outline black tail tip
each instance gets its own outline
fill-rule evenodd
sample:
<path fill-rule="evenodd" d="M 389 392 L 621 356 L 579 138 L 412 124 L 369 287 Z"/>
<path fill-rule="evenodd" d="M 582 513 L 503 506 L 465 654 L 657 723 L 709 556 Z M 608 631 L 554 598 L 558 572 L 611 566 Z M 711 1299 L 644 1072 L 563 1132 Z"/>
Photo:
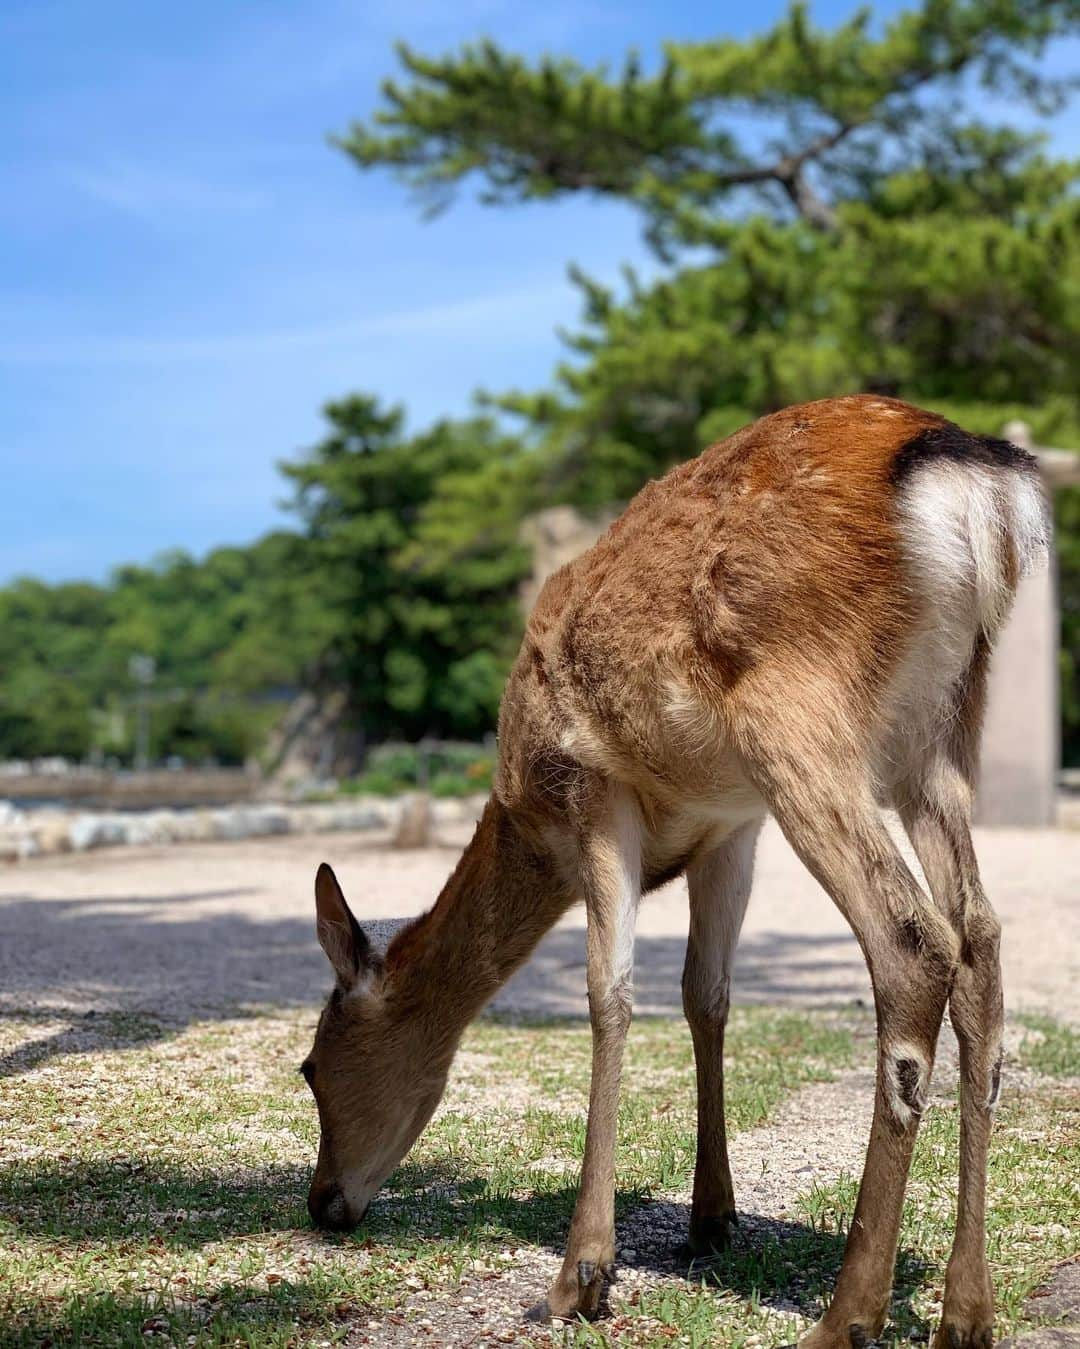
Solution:
<path fill-rule="evenodd" d="M 901 447 L 893 461 L 891 476 L 894 485 L 903 482 L 914 470 L 923 465 L 944 460 L 998 470 L 1008 470 L 1028 473 L 1037 471 L 1037 462 L 1030 452 L 1004 439 L 970 433 L 949 422 L 922 430 Z"/>

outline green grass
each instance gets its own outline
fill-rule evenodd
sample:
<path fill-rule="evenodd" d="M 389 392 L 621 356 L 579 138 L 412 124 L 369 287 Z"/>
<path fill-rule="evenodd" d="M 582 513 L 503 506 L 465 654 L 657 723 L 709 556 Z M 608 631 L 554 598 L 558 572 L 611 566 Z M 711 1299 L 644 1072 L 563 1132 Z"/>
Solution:
<path fill-rule="evenodd" d="M 842 1173 L 832 1184 L 814 1184 L 792 1200 L 804 1226 L 780 1240 L 770 1234 L 748 1245 L 740 1244 L 699 1272 L 700 1286 L 674 1286 L 648 1294 L 622 1310 L 617 1333 L 603 1326 L 582 1330 L 572 1344 L 666 1344 L 675 1326 L 685 1343 L 761 1346 L 792 1339 L 825 1309 L 836 1277 L 857 1197 L 858 1177 Z M 1056 1264 L 1075 1255 L 1080 1214 L 1080 1094 L 1041 1089 L 1033 1094 L 1009 1093 L 999 1109 L 988 1173 L 988 1254 L 998 1302 L 998 1334 L 1012 1333 L 1023 1319 L 1025 1300 Z M 952 1241 L 955 1218 L 959 1115 L 955 1101 L 930 1110 L 920 1133 L 913 1162 L 898 1257 L 890 1321 L 879 1342 L 884 1345 L 925 1341 L 932 1335 L 939 1314 L 944 1269 Z M 777 1303 L 795 1303 L 802 1316 L 785 1320 L 773 1310 Z"/>
<path fill-rule="evenodd" d="M 354 1235 L 328 1238 L 311 1231 L 303 1205 L 318 1133 L 313 1104 L 295 1069 L 310 1043 L 311 1014 L 276 1013 L 177 1029 L 129 1016 L 59 1024 L 40 1014 L 0 1021 L 0 1052 L 17 1070 L 2 1082 L 4 1127 L 0 1136 L 0 1345 L 319 1345 L 357 1337 L 370 1319 L 400 1314 L 419 1296 L 432 1320 L 468 1287 L 505 1286 L 521 1268 L 549 1268 L 566 1235 L 584 1140 L 590 1040 L 583 1024 L 483 1020 L 468 1034 L 443 1107 Z M 790 1339 L 819 1312 L 838 1266 L 855 1187 L 845 1180 L 807 1192 L 789 1223 L 771 1227 L 712 1264 L 614 1286 L 608 1320 L 517 1343 L 759 1345 Z M 1063 1177 L 1076 1173 L 1076 1097 L 1063 1088 L 1002 1106 L 992 1238 L 1007 1316 L 1061 1248 L 1054 1224 L 1070 1227 Z M 642 1020 L 631 1029 L 620 1118 L 617 1213 L 621 1221 L 650 1204 L 686 1203 L 694 1157 L 694 1069 L 688 1032 L 680 1021 Z M 732 1133 L 759 1125 L 796 1088 L 830 1077 L 864 1050 L 837 1018 L 755 1010 L 735 1014 L 728 1037 L 728 1120 Z M 932 1114 L 916 1162 L 917 1225 L 905 1230 L 898 1327 L 923 1327 L 943 1263 L 955 1175 L 955 1111 Z"/>
<path fill-rule="evenodd" d="M 337 794 L 345 795 L 366 794 L 394 796 L 424 788 L 437 797 L 459 797 L 490 792 L 494 768 L 494 754 L 482 745 L 443 743 L 426 747 L 407 744 L 386 744 L 370 750 L 364 772 L 339 784 Z"/>
<path fill-rule="evenodd" d="M 1019 1056 L 1022 1063 L 1038 1072 L 1057 1078 L 1080 1078 L 1080 1033 L 1044 1015 L 1022 1015 L 1019 1020 L 1028 1032 L 1021 1043 Z"/>
<path fill-rule="evenodd" d="M 1023 1302 L 1056 1263 L 1074 1255 L 1080 1220 L 1080 1095 L 1040 1091 L 1008 1094 L 999 1108 L 988 1167 L 988 1254 L 997 1297 L 999 1332 L 1014 1330 L 1022 1316 Z M 924 1338 L 933 1328 L 941 1291 L 941 1279 L 952 1241 L 956 1202 L 956 1159 L 959 1142 L 959 1109 L 952 1101 L 930 1110 L 919 1133 L 909 1182 L 890 1325 L 885 1331 L 884 1341 Z M 842 1234 L 847 1232 L 855 1208 L 857 1178 L 844 1174 L 834 1183 L 800 1195 L 799 1208 L 817 1230 Z M 830 1263 L 806 1272 L 823 1293 L 833 1272 Z"/>

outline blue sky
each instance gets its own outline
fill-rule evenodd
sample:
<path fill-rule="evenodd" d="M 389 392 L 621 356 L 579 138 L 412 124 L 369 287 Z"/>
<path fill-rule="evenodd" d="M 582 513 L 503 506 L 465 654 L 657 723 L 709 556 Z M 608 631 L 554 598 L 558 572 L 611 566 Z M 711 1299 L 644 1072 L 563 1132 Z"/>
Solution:
<path fill-rule="evenodd" d="M 466 198 L 433 224 L 421 221 L 401 186 L 383 173 L 360 174 L 325 138 L 375 106 L 379 79 L 392 71 L 395 37 L 435 53 L 487 34 L 519 51 L 566 51 L 585 61 L 618 60 L 629 44 L 651 54 L 663 38 L 757 29 L 781 12 L 778 0 L 737 8 L 688 1 L 676 13 L 656 0 L 454 0 L 374 0 L 353 4 L 337 0 L 190 0 L 180 7 L 137 0 L 5 0 L 0 10 L 0 116 L 8 129 L 0 153 L 0 457 L 0 582 L 18 574 L 103 578 L 111 566 L 179 546 L 198 552 L 218 543 L 244 542 L 279 523 L 283 486 L 274 464 L 319 439 L 321 403 L 360 388 L 407 405 L 413 425 L 467 409 L 473 389 L 541 386 L 559 355 L 555 326 L 574 323 L 578 303 L 564 271 L 569 259 L 612 281 L 623 261 L 648 264 L 634 215 L 618 205 L 576 201 L 504 211 L 486 210 Z M 1058 147 L 1077 154 L 1077 117 L 1072 112 L 1055 128 Z M 813 9 L 822 23 L 847 15 L 851 6 L 828 0 Z M 1054 64 L 1077 56 L 1070 43 Z"/>

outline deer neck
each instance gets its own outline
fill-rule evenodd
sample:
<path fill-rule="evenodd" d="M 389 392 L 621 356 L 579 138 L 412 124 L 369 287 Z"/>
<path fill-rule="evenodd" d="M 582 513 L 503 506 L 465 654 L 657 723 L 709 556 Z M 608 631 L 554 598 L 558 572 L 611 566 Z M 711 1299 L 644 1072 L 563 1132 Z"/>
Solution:
<path fill-rule="evenodd" d="M 537 943 L 573 900 L 560 880 L 550 855 L 526 841 L 508 812 L 494 797 L 488 803 L 476 831 L 432 909 L 398 933 L 387 951 L 386 964 L 396 987 L 404 1016 L 421 1017 L 452 1054 L 464 1029 L 528 957 Z"/>

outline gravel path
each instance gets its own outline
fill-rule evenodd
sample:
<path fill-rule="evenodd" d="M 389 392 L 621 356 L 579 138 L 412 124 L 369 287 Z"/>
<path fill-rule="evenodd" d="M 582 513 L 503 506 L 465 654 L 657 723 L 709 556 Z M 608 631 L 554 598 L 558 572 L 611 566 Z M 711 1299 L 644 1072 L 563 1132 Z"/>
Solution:
<path fill-rule="evenodd" d="M 329 974 L 313 937 L 311 887 L 314 867 L 323 856 L 333 863 L 361 920 L 402 920 L 431 904 L 467 836 L 458 829 L 444 847 L 397 853 L 371 834 L 276 838 L 151 849 L 119 849 L 29 861 L 7 869 L 0 885 L 0 1007 L 48 1007 L 78 1012 L 111 1008 L 146 1009 L 175 1020 L 218 1015 L 241 1004 L 315 1005 L 325 993 Z M 977 839 L 985 881 L 1004 924 L 1003 954 L 1009 1010 L 1041 1010 L 1080 1023 L 1080 831 L 1057 831 L 982 831 Z M 868 999 L 869 989 L 859 950 L 836 910 L 771 825 L 763 832 L 754 891 L 736 965 L 736 998 L 744 1002 L 808 1005 Z M 685 886 L 679 881 L 645 900 L 639 915 L 635 1006 L 642 1013 L 677 1011 L 687 918 Z M 583 912 L 578 908 L 559 924 L 497 1000 L 505 1008 L 584 1015 Z"/>

